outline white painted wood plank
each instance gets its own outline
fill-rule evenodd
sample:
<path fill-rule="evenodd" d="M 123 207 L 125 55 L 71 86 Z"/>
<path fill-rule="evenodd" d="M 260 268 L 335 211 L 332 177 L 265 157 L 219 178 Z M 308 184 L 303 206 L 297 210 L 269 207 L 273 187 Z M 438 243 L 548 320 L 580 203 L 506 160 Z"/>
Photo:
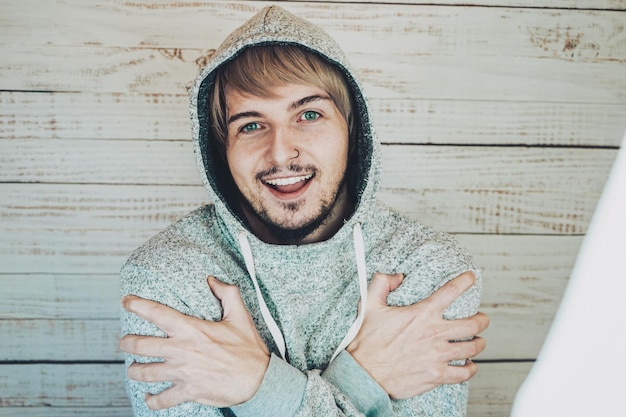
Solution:
<path fill-rule="evenodd" d="M 0 182 L 33 182 L 103 184 L 142 184 L 195 185 L 202 184 L 196 163 L 191 140 L 179 141 L 93 140 L 63 140 L 14 139 L 16 140 L 0 140 Z M 143 171 L 146 164 L 152 172 Z"/>
<path fill-rule="evenodd" d="M 388 146 L 383 148 L 383 178 L 380 198 L 394 208 L 443 230 L 461 233 L 516 233 L 583 234 L 586 229 L 616 154 L 614 150 L 463 147 L 454 152 L 452 147 L 402 147 Z M 463 223 L 462 229 L 452 222 Z"/>
<path fill-rule="evenodd" d="M 618 62 L 606 62 L 601 65 L 583 62 L 579 63 L 522 58 L 478 57 L 459 58 L 458 56 L 440 57 L 425 56 L 416 58 L 381 55 L 375 56 L 356 55 L 353 60 L 366 91 L 373 98 L 432 98 L 436 99 L 538 101 L 589 102 L 623 104 L 626 100 L 625 79 L 621 76 L 625 64 Z"/>
<path fill-rule="evenodd" d="M 581 103 L 560 103 L 463 100 L 408 100 L 381 99 L 371 101 L 373 118 L 381 141 L 395 143 L 564 145 L 569 146 L 619 146 L 626 126 L 626 104 L 612 105 Z M 80 94 L 7 92 L 0 92 L 0 138 L 15 139 L 139 139 L 160 140 L 187 139 L 191 136 L 187 95 Z"/>
<path fill-rule="evenodd" d="M 485 363 L 479 364 L 479 371 L 474 378 L 470 381 L 469 389 L 468 417 L 504 417 L 509 416 L 516 393 L 530 370 L 532 363 Z"/>
<path fill-rule="evenodd" d="M 74 92 L 91 91 L 95 92 L 184 94 L 199 69 L 195 64 L 172 59 L 159 50 L 143 48 L 105 48 L 92 46 L 78 47 L 52 47 L 44 46 L 28 47 L 27 46 L 4 46 L 0 63 L 0 90 L 22 90 Z M 198 56 L 198 51 L 187 50 L 184 55 L 192 55 L 191 62 Z"/>
<path fill-rule="evenodd" d="M 444 5 L 379 4 L 375 2 L 361 3 L 321 2 L 282 2 L 281 6 L 329 31 L 350 54 L 384 51 L 390 54 L 462 55 L 558 57 L 568 59 L 623 59 L 626 51 L 622 12 L 567 9 L 567 2 L 551 2 L 562 9 L 538 8 L 535 1 L 531 8 L 487 7 L 467 7 L 449 2 Z M 180 3 L 170 1 L 129 3 L 118 0 L 104 3 L 89 1 L 51 1 L 43 5 L 34 0 L 25 0 L 4 11 L 0 23 L 5 29 L 0 35 L 0 44 L 23 45 L 130 47 L 157 47 L 178 60 L 183 49 L 209 50 L 218 46 L 228 33 L 242 24 L 263 7 L 274 3 L 265 1 L 201 2 Z M 46 12 L 36 14 L 28 13 L 34 7 Z"/>
<path fill-rule="evenodd" d="M 38 139 L 81 139 L 88 138 L 111 139 L 144 139 L 161 140 L 188 139 L 191 135 L 188 106 L 189 100 L 188 95 L 161 95 L 97 94 L 0 92 L 0 138 Z"/>
<path fill-rule="evenodd" d="M 122 384 L 123 365 L 33 365 L 0 365 L 0 389 L 3 394 L 3 399 L 0 405 L 0 416 L 14 416 L 6 413 L 7 409 L 15 410 L 25 406 L 25 416 L 36 415 L 31 407 L 39 407 L 46 406 L 46 410 L 50 410 L 51 416 L 62 415 L 63 407 L 76 407 L 80 410 L 90 407 L 104 407 L 111 410 L 111 414 L 95 412 L 94 416 L 112 416 L 125 415 L 123 408 L 129 404 Z M 469 417 L 498 416 L 508 415 L 516 389 L 530 368 L 530 363 L 485 363 L 480 365 L 480 371 L 470 384 L 470 397 L 468 411 Z M 79 413 L 74 414 L 70 411 L 66 416 L 87 415 Z"/>
<path fill-rule="evenodd" d="M 0 342 L 0 361 L 95 361 L 101 361 L 122 360 L 123 356 L 117 349 L 120 333 L 120 325 L 118 319 L 101 320 L 17 319 L 15 320 L 0 320 L 0 334 L 2 338 Z"/>
<path fill-rule="evenodd" d="M 624 104 L 626 100 L 626 82 L 622 76 L 626 54 L 625 32 L 622 13 L 533 9 L 416 6 L 358 5 L 288 3 L 287 7 L 327 28 L 345 47 L 371 96 L 378 98 L 447 98 L 526 101 L 533 100 Z M 139 37 L 129 42 L 102 42 L 115 37 L 107 24 L 94 39 L 88 34 L 99 29 L 97 22 L 89 27 L 82 40 L 76 34 L 85 32 L 85 27 L 55 30 L 67 36 L 56 43 L 48 35 L 39 35 L 34 41 L 30 36 L 33 27 L 54 27 L 54 20 L 38 25 L 29 20 L 26 27 L 13 26 L 6 33 L 0 67 L 0 88 L 6 90 L 86 91 L 182 94 L 210 50 L 216 47 L 226 33 L 250 16 L 250 3 L 216 3 L 203 5 L 208 9 L 191 9 L 172 18 L 167 14 L 168 8 L 146 8 L 139 5 L 135 11 L 127 11 L 128 4 L 94 10 L 105 15 L 95 20 L 122 25 L 116 33 L 123 37 L 135 32 Z M 190 37 L 203 45 L 172 41 L 171 33 L 190 33 L 189 27 L 203 28 L 207 33 L 195 33 Z M 47 19 L 67 11 L 59 2 L 47 13 L 41 13 Z M 72 13 L 95 13 L 90 4 L 85 8 L 73 3 Z M 144 19 L 152 31 L 145 32 L 137 22 Z M 170 47 L 160 46 L 159 36 L 164 36 Z M 86 24 L 84 19 L 72 19 L 80 25 Z M 197 26 L 189 19 L 202 19 Z M 140 20 L 133 13 L 143 13 Z M 264 4 L 254 3 L 254 9 Z M 28 38 L 20 39 L 22 32 Z"/>
<path fill-rule="evenodd" d="M 123 407 L 4 407 L 0 406 L 0 417 L 87 417 L 133 417 L 131 406 Z"/>
<path fill-rule="evenodd" d="M 118 275 L 62 275 L 23 274 L 19 275 L 0 275 L 0 286 L 5 289 L 0 295 L 0 353 L 4 360 L 117 360 L 121 358 L 116 343 L 119 327 Z M 488 342 L 486 351 L 478 358 L 492 360 L 527 359 L 536 357 L 557 309 L 582 240 L 581 236 L 514 236 L 492 235 L 457 235 L 458 240 L 473 253 L 484 278 L 484 292 L 481 309 L 491 317 L 491 325 L 484 335 Z"/>
<path fill-rule="evenodd" d="M 472 253 L 483 275 L 483 295 L 480 310 L 489 315 L 490 325 L 483 335 L 487 341 L 487 347 L 479 359 L 499 360 L 514 359 L 531 359 L 536 357 L 548 332 L 566 287 L 583 238 L 579 236 L 514 236 L 456 235 L 457 239 Z"/>
<path fill-rule="evenodd" d="M 414 57 L 372 53 L 365 55 L 354 54 L 352 61 L 369 96 L 376 99 L 430 98 L 435 99 L 536 101 L 588 102 L 621 105 L 626 101 L 626 81 L 622 75 L 625 64 L 616 60 L 599 63 L 517 57 L 479 56 L 466 57 L 452 56 L 422 56 Z M 87 91 L 102 93 L 106 92 L 142 94 L 184 94 L 198 70 L 194 61 L 198 58 L 197 51 L 186 50 L 184 60 L 173 60 L 156 50 L 139 48 L 61 47 L 30 47 L 8 46 L 3 48 L 3 59 L 0 63 L 0 90 L 60 91 L 75 92 Z"/>
<path fill-rule="evenodd" d="M 0 274 L 0 320 L 11 319 L 15 320 L 38 319 L 68 319 L 91 320 L 114 319 L 118 316 L 119 298 L 119 274 L 18 274 L 8 275 Z"/>
<path fill-rule="evenodd" d="M 402 4 L 425 5 L 436 5 L 449 6 L 453 5 L 464 6 L 489 6 L 512 7 L 537 7 L 537 0 L 465 0 L 458 2 L 447 0 L 405 0 Z M 621 0 L 560 0 L 547 3 L 544 7 L 557 9 L 562 8 L 568 9 L 613 10 L 626 10 L 626 4 Z M 344 3 L 357 2 L 359 3 L 397 4 L 395 0 L 339 0 Z M 308 0 L 312 2 L 327 2 L 327 0 Z"/>
<path fill-rule="evenodd" d="M 459 100 L 430 100 L 426 99 L 406 100 L 381 99 L 371 101 L 372 115 L 380 141 L 384 143 L 451 144 L 500 144 L 513 145 L 518 144 L 535 145 L 598 146 L 620 146 L 623 134 L 626 129 L 626 105 L 613 105 L 574 103 L 559 103 Z"/>
<path fill-rule="evenodd" d="M 185 214 L 206 203 L 207 196 L 203 186 L 188 187 L 97 186 L 87 185 L 0 184 L 0 230 L 3 237 L 0 241 L 0 272 L 23 273 L 48 273 L 63 272 L 116 274 L 131 251 L 152 236 Z"/>
<path fill-rule="evenodd" d="M 91 365 L 63 364 L 20 364 L 12 365 L 0 364 L 0 392 L 2 392 L 2 400 L 0 407 L 61 407 L 125 407 L 129 404 L 123 384 L 124 368 L 122 364 L 95 364 Z"/>

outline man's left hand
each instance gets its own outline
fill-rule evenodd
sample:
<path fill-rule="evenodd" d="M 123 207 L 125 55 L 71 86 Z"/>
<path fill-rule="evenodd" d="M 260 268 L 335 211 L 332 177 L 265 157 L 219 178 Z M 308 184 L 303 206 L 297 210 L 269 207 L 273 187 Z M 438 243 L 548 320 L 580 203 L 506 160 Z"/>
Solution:
<path fill-rule="evenodd" d="M 167 334 L 168 338 L 148 336 L 127 335 L 122 338 L 119 345 L 122 351 L 136 355 L 163 358 L 164 362 L 131 364 L 127 371 L 129 379 L 147 382 L 171 381 L 174 386 L 158 394 L 146 396 L 146 404 L 152 409 L 163 409 L 188 401 L 192 401 L 216 407 L 227 407 L 242 403 L 252 398 L 260 386 L 270 361 L 270 354 L 241 298 L 240 292 L 236 286 L 225 284 L 210 276 L 207 281 L 214 295 L 221 301 L 224 313 L 221 321 L 214 322 L 188 316 L 161 304 L 131 295 L 124 298 L 122 304 L 125 309 L 154 324 Z"/>

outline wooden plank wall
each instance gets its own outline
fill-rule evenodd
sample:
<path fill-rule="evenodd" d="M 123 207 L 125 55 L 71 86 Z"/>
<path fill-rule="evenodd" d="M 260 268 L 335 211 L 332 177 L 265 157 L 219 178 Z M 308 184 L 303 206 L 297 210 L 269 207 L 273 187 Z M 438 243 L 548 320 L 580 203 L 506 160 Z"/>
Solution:
<path fill-rule="evenodd" d="M 475 255 L 485 275 L 484 311 L 493 318 L 479 374 L 472 383 L 469 416 L 507 416 L 516 391 L 534 361 L 554 314 L 626 126 L 626 3 L 621 0 L 522 0 L 406 1 L 402 4 L 374 1 L 287 1 L 280 4 L 326 28 L 345 48 L 370 95 L 384 151 L 385 178 L 381 197 L 399 210 L 456 235 Z M 187 86 L 224 36 L 267 3 L 255 1 L 218 2 L 42 0 L 0 1 L 0 416 L 131 416 L 122 383 L 121 355 L 118 351 L 118 269 L 129 252 L 165 226 L 207 200 L 193 162 L 187 112 Z"/>

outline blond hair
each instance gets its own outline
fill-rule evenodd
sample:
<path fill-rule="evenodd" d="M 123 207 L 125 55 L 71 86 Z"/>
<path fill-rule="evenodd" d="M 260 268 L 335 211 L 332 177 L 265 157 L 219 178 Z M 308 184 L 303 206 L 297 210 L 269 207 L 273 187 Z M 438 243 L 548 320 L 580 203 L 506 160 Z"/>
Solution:
<path fill-rule="evenodd" d="M 211 95 L 210 110 L 211 129 L 219 152 L 224 157 L 228 132 L 226 104 L 225 98 L 227 89 L 237 90 L 258 97 L 269 96 L 269 88 L 288 84 L 302 84 L 314 86 L 323 89 L 328 93 L 348 125 L 350 143 L 352 148 L 355 122 L 353 112 L 352 96 L 347 83 L 337 66 L 330 63 L 317 54 L 306 50 L 299 46 L 287 44 L 273 44 L 251 47 L 243 50 L 240 54 L 217 70 Z"/>

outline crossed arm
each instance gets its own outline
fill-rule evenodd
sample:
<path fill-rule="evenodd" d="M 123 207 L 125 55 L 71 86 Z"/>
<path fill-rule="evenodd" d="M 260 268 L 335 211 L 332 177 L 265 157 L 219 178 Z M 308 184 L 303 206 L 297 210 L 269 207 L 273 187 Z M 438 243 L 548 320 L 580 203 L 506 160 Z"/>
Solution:
<path fill-rule="evenodd" d="M 167 338 L 131 335 L 124 336 L 120 342 L 120 349 L 130 354 L 164 358 L 163 362 L 143 364 L 133 362 L 128 369 L 128 378 L 145 382 L 172 381 L 172 387 L 158 394 L 146 396 L 146 404 L 153 409 L 163 409 L 188 401 L 218 407 L 229 407 L 249 401 L 260 387 L 270 362 L 270 354 L 243 303 L 237 287 L 223 283 L 210 276 L 207 281 L 212 292 L 221 301 L 224 313 L 221 321 L 207 321 L 185 315 L 161 304 L 129 295 L 122 300 L 124 308 L 153 323 L 167 334 Z M 443 384 L 453 384 L 469 380 L 476 372 L 478 367 L 469 359 L 461 366 L 452 366 L 449 362 L 468 359 L 480 353 L 485 347 L 484 339 L 477 337 L 488 325 L 488 317 L 481 313 L 461 320 L 446 320 L 442 318 L 443 311 L 474 283 L 473 273 L 465 273 L 447 283 L 428 298 L 414 305 L 403 307 L 387 306 L 387 295 L 401 284 L 403 275 L 389 275 L 377 273 L 368 288 L 369 301 L 362 329 L 346 350 L 363 369 L 394 399 L 411 398 Z"/>

